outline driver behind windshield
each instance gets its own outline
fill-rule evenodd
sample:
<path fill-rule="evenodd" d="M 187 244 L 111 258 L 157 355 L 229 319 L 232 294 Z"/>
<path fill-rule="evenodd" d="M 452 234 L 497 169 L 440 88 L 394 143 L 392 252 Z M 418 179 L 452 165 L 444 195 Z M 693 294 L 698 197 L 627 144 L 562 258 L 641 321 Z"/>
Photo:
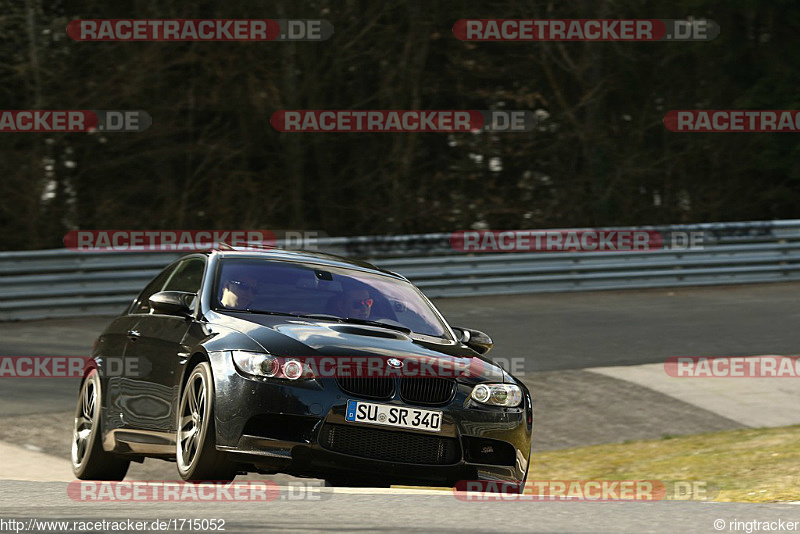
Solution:
<path fill-rule="evenodd" d="M 223 284 L 222 295 L 220 301 L 223 306 L 228 308 L 243 309 L 247 309 L 252 302 L 257 288 L 257 282 L 252 276 L 244 274 L 233 275 Z"/>
<path fill-rule="evenodd" d="M 369 319 L 374 301 L 368 289 L 364 288 L 350 288 L 342 292 L 336 299 L 334 303 L 334 313 L 344 318 L 352 318 L 365 320 Z"/>

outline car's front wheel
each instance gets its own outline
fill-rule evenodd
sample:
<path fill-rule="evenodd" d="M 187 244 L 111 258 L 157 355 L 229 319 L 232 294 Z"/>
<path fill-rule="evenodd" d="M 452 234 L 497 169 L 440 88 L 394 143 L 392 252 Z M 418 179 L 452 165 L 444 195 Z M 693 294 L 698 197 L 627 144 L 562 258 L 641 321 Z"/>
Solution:
<path fill-rule="evenodd" d="M 71 456 L 73 473 L 78 479 L 87 480 L 107 480 L 118 481 L 124 479 L 130 465 L 129 461 L 104 451 L 102 446 L 101 417 L 101 405 L 102 395 L 99 376 L 95 369 L 84 380 L 81 386 L 74 419 L 73 435 L 71 451 Z"/>
<path fill-rule="evenodd" d="M 235 465 L 230 462 L 224 454 L 216 450 L 213 407 L 214 391 L 211 369 L 208 362 L 200 362 L 191 372 L 182 393 L 178 411 L 176 446 L 176 462 L 180 476 L 187 481 L 229 481 L 236 477 Z"/>

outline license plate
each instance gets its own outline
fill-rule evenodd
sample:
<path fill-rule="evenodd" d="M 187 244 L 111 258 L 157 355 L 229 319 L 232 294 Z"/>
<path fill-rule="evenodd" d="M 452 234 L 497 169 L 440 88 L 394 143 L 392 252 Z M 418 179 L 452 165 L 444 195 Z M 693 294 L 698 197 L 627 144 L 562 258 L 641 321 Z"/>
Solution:
<path fill-rule="evenodd" d="M 442 412 L 437 411 L 359 401 L 348 400 L 345 420 L 352 422 L 358 422 L 436 432 L 441 431 Z"/>

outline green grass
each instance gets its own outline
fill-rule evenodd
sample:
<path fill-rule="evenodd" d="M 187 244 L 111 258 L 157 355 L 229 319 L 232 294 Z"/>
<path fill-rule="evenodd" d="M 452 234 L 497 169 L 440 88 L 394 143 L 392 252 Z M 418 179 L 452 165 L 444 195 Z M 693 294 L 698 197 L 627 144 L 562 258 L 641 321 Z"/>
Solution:
<path fill-rule="evenodd" d="M 786 427 L 738 430 L 687 436 L 664 436 L 659 440 L 640 441 L 537 453 L 533 455 L 528 480 L 659 480 L 668 484 L 675 481 L 703 481 L 720 489 L 715 501 L 763 502 L 800 500 L 800 425 Z"/>

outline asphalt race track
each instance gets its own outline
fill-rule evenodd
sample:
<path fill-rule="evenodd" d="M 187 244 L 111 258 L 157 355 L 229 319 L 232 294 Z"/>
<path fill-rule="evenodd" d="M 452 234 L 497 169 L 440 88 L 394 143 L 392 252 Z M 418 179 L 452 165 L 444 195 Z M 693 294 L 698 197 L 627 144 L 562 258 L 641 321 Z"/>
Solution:
<path fill-rule="evenodd" d="M 512 361 L 535 395 L 536 420 L 534 451 L 594 444 L 738 428 L 746 425 L 715 411 L 591 369 L 656 364 L 673 355 L 798 355 L 799 283 L 706 288 L 447 299 L 436 303 L 453 324 L 487 331 L 497 343 L 491 355 Z M 731 532 L 714 528 L 714 520 L 800 521 L 800 504 L 757 505 L 705 502 L 489 502 L 461 502 L 448 491 L 435 491 L 322 488 L 322 498 L 316 502 L 279 500 L 269 503 L 77 503 L 66 497 L 66 483 L 8 480 L 20 477 L 0 472 L 0 519 L 86 519 L 224 518 L 228 532 L 295 531 L 347 531 L 387 532 L 404 530 L 478 532 L 496 531 L 571 532 Z M 47 454 L 48 461 L 66 463 L 76 383 L 69 379 L 5 379 L 0 386 L 0 442 Z M 72 319 L 0 324 L 0 355 L 85 355 L 107 318 Z M 178 477 L 172 464 L 149 459 L 144 465 L 132 464 L 129 480 L 173 480 Z"/>
<path fill-rule="evenodd" d="M 599 503 L 577 502 L 495 502 L 489 503 L 461 502 L 446 492 L 427 492 L 421 495 L 403 494 L 398 489 L 394 494 L 342 493 L 315 502 L 229 503 L 177 504 L 147 503 L 120 504 L 116 503 L 88 504 L 71 502 L 65 495 L 66 484 L 51 483 L 5 482 L 0 488 L 0 515 L 21 520 L 33 517 L 75 521 L 91 518 L 114 520 L 136 519 L 150 522 L 155 519 L 185 518 L 226 519 L 226 532 L 329 532 L 337 530 L 352 532 L 397 532 L 401 531 L 475 533 L 488 532 L 607 533 L 629 532 L 642 533 L 689 533 L 720 532 L 713 527 L 715 520 L 766 521 L 800 521 L 800 506 L 788 504 L 752 505 L 729 503 L 657 502 Z"/>

